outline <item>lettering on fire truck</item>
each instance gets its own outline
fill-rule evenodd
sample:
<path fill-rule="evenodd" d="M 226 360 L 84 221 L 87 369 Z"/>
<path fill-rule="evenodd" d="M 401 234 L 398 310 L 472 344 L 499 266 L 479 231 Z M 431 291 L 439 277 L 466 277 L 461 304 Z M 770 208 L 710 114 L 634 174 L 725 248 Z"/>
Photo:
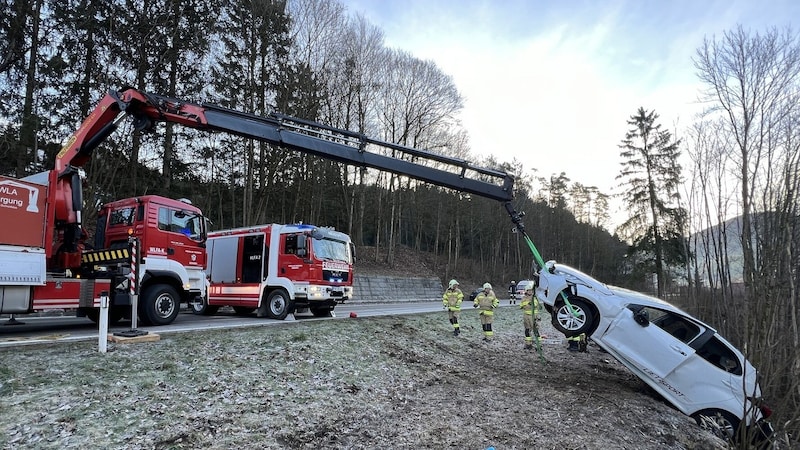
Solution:
<path fill-rule="evenodd" d="M 343 272 L 349 272 L 349 267 L 347 263 L 336 261 L 323 261 L 323 270 L 327 270 Z"/>

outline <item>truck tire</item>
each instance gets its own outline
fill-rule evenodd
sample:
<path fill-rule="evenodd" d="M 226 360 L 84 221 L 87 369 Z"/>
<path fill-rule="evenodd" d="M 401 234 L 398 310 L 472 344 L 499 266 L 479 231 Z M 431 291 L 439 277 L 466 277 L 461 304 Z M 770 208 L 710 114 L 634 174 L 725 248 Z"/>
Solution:
<path fill-rule="evenodd" d="M 195 301 L 190 303 L 189 306 L 193 314 L 198 315 L 214 315 L 218 310 L 220 306 L 214 305 L 208 305 L 207 297 L 198 297 Z"/>
<path fill-rule="evenodd" d="M 172 323 L 178 315 L 180 311 L 180 297 L 177 292 L 172 286 L 165 284 L 154 284 L 145 289 L 141 300 L 140 311 L 141 320 L 146 324 L 159 326 Z"/>
<path fill-rule="evenodd" d="M 116 324 L 122 320 L 125 314 L 125 306 L 110 306 L 108 312 L 108 324 L 112 325 Z M 86 317 L 95 323 L 99 324 L 100 312 L 100 308 L 92 308 L 87 310 L 86 311 Z"/>
<path fill-rule="evenodd" d="M 282 289 L 275 289 L 269 293 L 264 306 L 266 307 L 266 315 L 270 318 L 280 320 L 284 320 L 287 316 L 290 310 L 293 309 L 293 303 L 287 292 Z"/>

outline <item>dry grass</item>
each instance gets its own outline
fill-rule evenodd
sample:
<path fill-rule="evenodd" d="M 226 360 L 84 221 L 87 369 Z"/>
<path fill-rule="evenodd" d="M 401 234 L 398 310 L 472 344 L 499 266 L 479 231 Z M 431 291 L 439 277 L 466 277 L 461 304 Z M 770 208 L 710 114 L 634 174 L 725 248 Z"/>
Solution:
<path fill-rule="evenodd" d="M 2 350 L 0 374 L 0 447 L 10 449 L 47 449 L 298 448 L 406 448 L 509 449 L 514 448 L 563 449 L 567 448 L 692 449 L 722 448 L 721 443 L 653 395 L 638 379 L 593 346 L 588 353 L 569 354 L 559 339 L 549 339 L 544 346 L 545 362 L 533 352 L 522 350 L 521 315 L 513 308 L 500 308 L 495 328 L 498 334 L 492 343 L 483 343 L 475 310 L 463 311 L 461 337 L 453 337 L 445 313 L 358 319 L 315 320 L 246 329 L 162 335 L 159 342 L 116 346 L 111 353 L 97 354 L 96 343 L 78 343 Z"/>

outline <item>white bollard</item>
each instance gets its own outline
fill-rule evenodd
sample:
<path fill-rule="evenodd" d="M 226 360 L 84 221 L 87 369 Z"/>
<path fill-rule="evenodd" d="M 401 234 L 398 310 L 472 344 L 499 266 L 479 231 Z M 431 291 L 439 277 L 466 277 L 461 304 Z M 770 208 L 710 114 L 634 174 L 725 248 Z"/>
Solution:
<path fill-rule="evenodd" d="M 104 292 L 100 298 L 99 332 L 98 341 L 100 353 L 107 353 L 108 329 L 108 320 L 109 298 Z"/>

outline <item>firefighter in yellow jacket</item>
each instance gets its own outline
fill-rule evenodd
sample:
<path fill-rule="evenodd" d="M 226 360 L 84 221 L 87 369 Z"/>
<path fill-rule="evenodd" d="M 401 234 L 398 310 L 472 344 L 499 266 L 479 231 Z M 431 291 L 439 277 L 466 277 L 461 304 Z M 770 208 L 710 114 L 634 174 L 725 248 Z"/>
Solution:
<path fill-rule="evenodd" d="M 533 349 L 533 339 L 536 338 L 538 343 L 541 343 L 541 339 L 538 328 L 539 315 L 538 315 L 540 308 L 539 300 L 534 296 L 532 287 L 528 287 L 525 291 L 520 304 L 520 308 L 523 312 L 524 334 L 525 332 L 524 343 L 524 349 Z"/>
<path fill-rule="evenodd" d="M 449 286 L 443 296 L 443 306 L 448 310 L 449 320 L 453 327 L 453 335 L 457 337 L 460 333 L 459 317 L 461 309 L 461 305 L 464 297 L 463 293 L 460 289 L 457 280 L 453 279 L 449 281 Z"/>
<path fill-rule="evenodd" d="M 483 286 L 483 290 L 474 298 L 473 307 L 480 308 L 480 317 L 482 328 L 484 332 L 484 340 L 488 341 L 493 338 L 493 334 L 492 326 L 494 311 L 499 305 L 499 300 L 497 299 L 490 283 L 486 282 Z"/>

